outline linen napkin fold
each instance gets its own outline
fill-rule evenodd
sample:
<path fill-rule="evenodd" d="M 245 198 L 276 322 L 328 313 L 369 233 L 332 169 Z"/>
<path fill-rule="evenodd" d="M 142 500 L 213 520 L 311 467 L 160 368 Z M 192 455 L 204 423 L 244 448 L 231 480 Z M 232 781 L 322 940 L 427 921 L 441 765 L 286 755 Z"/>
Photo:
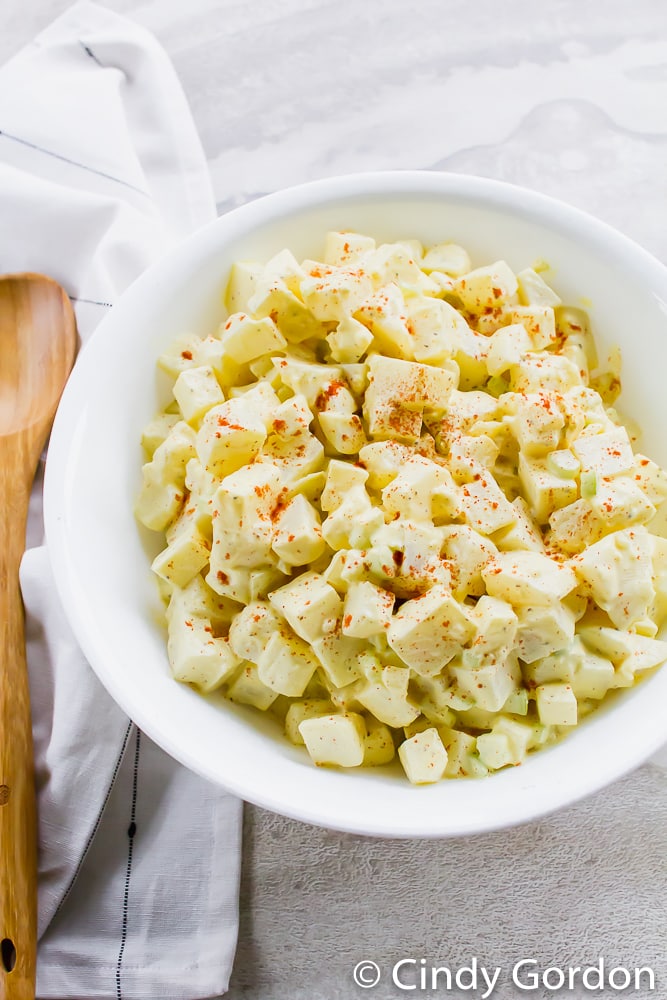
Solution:
<path fill-rule="evenodd" d="M 237 940 L 241 803 L 178 765 L 141 734 L 104 691 L 76 645 L 56 595 L 43 538 L 40 469 L 31 502 L 26 553 L 21 569 L 33 714 L 40 835 L 38 996 L 45 998 L 102 997 L 186 1000 L 217 996 L 226 990 Z M 146 30 L 105 9 L 86 2 L 76 4 L 0 70 L 0 272 L 41 271 L 57 279 L 73 298 L 82 345 L 124 288 L 171 243 L 214 216 L 215 210 L 205 159 L 182 90 L 166 54 Z"/>

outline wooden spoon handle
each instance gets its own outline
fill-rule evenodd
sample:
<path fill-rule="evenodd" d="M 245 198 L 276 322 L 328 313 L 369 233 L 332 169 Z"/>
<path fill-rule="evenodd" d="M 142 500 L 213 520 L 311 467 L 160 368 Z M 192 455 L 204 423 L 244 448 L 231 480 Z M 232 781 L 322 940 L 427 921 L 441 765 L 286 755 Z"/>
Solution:
<path fill-rule="evenodd" d="M 28 491 L 25 481 L 24 452 L 20 436 L 0 438 L 0 972 L 0 999 L 5 1000 L 31 1000 L 35 997 L 37 844 L 32 733 L 24 632 L 24 614 L 18 579 L 18 570 L 25 543 Z"/>

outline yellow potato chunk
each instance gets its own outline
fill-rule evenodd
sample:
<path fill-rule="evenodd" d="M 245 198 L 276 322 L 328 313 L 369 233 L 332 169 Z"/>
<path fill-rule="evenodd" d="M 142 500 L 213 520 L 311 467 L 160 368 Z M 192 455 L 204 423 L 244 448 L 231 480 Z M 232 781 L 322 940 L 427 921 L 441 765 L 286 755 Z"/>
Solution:
<path fill-rule="evenodd" d="M 338 715 L 329 715 L 305 719 L 299 724 L 298 728 L 311 758 L 315 764 L 322 766 L 356 767 L 363 763 L 365 750 L 366 727 L 362 716 L 350 712 Z"/>
<path fill-rule="evenodd" d="M 424 784 L 437 782 L 443 777 L 447 764 L 447 752 L 436 728 L 430 728 L 403 742 L 398 749 L 398 753 L 401 763 L 410 782 L 414 784 Z"/>

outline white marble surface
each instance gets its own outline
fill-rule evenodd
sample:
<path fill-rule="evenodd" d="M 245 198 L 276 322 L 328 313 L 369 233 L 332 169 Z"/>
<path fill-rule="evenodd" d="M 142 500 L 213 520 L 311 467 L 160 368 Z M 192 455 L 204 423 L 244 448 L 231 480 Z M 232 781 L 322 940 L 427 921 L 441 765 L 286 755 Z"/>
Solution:
<path fill-rule="evenodd" d="M 539 5 L 524 0 L 423 0 L 414 7 L 398 0 L 106 0 L 109 7 L 134 17 L 152 29 L 171 55 L 188 96 L 209 160 L 220 211 L 282 186 L 334 173 L 392 167 L 414 167 L 476 173 L 513 181 L 556 195 L 611 222 L 667 262 L 667 5 L 656 0 L 609 0 L 604 5 L 561 0 Z M 564 813 L 513 831 L 452 842 L 385 843 L 321 831 L 247 807 L 246 814 L 241 930 L 230 1000 L 329 1000 L 367 995 L 383 999 L 404 994 L 388 984 L 365 992 L 352 984 L 351 969 L 358 959 L 373 958 L 385 969 L 404 956 L 457 967 L 472 957 L 505 967 L 526 956 L 544 965 L 588 964 L 602 955 L 613 964 L 654 966 L 657 990 L 630 994 L 642 998 L 667 996 L 667 865 L 667 774 L 648 767 Z M 0 61 L 5 59 L 69 4 L 69 0 L 2 0 L 0 11 Z M 481 992 L 448 993 L 414 990 L 416 996 L 482 996 Z M 493 995 L 503 1000 L 522 994 L 505 982 Z M 580 989 L 559 995 L 582 998 L 596 994 Z M 539 990 L 527 994 L 540 1000 L 556 994 Z"/>

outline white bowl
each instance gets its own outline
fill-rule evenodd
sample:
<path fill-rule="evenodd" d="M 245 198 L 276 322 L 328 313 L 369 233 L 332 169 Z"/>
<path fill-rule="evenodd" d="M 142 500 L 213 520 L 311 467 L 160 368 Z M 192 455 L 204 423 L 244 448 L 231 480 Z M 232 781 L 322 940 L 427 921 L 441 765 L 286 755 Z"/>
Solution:
<path fill-rule="evenodd" d="M 47 537 L 59 592 L 83 651 L 110 694 L 152 739 L 186 766 L 257 805 L 318 825 L 370 835 L 435 837 L 468 834 L 515 824 L 545 814 L 596 790 L 640 764 L 667 739 L 667 668 L 616 698 L 558 744 L 534 755 L 523 765 L 480 780 L 444 781 L 432 786 L 412 787 L 396 769 L 325 770 L 313 767 L 304 750 L 290 745 L 277 726 L 254 711 L 234 706 L 220 698 L 207 699 L 171 679 L 149 558 L 158 546 L 139 533 L 132 511 L 139 482 L 141 428 L 157 410 L 155 359 L 177 334 L 189 329 L 205 335 L 217 328 L 226 274 L 237 259 L 266 259 L 285 246 L 299 258 L 317 256 L 327 229 L 355 229 L 380 239 L 417 238 L 428 244 L 448 239 L 464 244 L 477 264 L 503 258 L 518 269 L 544 257 L 553 267 L 553 281 L 565 302 L 587 304 L 600 351 L 618 344 L 623 349 L 623 410 L 643 427 L 643 451 L 667 466 L 667 271 L 644 250 L 597 220 L 542 195 L 500 183 L 470 177 L 426 172 L 395 172 L 326 179 L 265 197 L 216 220 L 169 253 L 134 284 L 105 319 L 82 352 L 61 402 L 50 442 L 45 495 Z"/>

